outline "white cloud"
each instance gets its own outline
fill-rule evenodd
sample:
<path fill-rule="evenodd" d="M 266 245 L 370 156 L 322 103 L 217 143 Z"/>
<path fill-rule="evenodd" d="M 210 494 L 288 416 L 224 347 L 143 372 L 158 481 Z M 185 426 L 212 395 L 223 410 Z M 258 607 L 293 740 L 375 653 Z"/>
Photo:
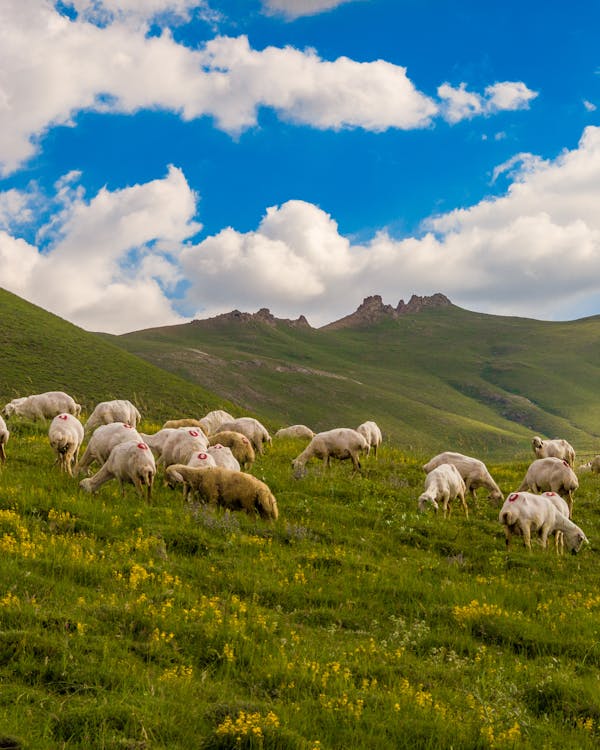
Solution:
<path fill-rule="evenodd" d="M 583 100 L 584 108 L 589 112 L 593 112 L 597 110 L 597 106 L 593 103 L 587 100 Z"/>
<path fill-rule="evenodd" d="M 461 83 L 458 87 L 454 87 L 447 83 L 438 86 L 438 95 L 443 102 L 442 113 L 446 120 L 452 124 L 481 115 L 488 115 L 503 111 L 511 111 L 528 108 L 530 103 L 538 94 L 530 89 L 522 82 L 513 82 L 505 81 L 486 87 L 484 95 L 468 91 L 466 82 Z"/>
<path fill-rule="evenodd" d="M 205 15 L 211 13 L 207 3 L 200 0 L 64 0 L 65 7 L 72 9 L 83 19 L 96 23 L 107 24 L 119 20 L 131 20 L 142 22 L 168 17 L 170 21 L 177 20 L 184 21 L 189 20 L 192 10 Z"/>
<path fill-rule="evenodd" d="M 263 5 L 267 13 L 275 14 L 279 14 L 289 19 L 294 19 L 303 16 L 312 15 L 331 10 L 339 6 L 356 0 L 263 0 Z"/>

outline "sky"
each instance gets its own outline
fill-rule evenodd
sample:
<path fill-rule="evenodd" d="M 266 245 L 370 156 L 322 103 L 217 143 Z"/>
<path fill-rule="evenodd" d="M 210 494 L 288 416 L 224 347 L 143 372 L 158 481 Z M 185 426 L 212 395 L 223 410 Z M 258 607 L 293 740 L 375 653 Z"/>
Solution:
<path fill-rule="evenodd" d="M 305 316 L 315 328 L 353 312 L 367 295 L 381 295 L 385 304 L 440 292 L 470 311 L 564 321 L 600 313 L 600 4 L 583 0 L 502 0 L 108 0 L 0 0 L 0 286 L 90 331 L 119 333 L 209 317 L 236 309 L 250 313 L 266 306 L 278 318 Z"/>

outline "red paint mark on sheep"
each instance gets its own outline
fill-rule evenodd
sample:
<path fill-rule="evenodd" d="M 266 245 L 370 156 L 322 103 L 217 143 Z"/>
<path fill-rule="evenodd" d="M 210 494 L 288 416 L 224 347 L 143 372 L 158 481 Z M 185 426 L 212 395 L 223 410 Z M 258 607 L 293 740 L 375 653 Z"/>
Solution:
<path fill-rule="evenodd" d="M 126 423 L 125 424 L 124 422 L 123 427 L 127 429 L 132 429 L 131 425 L 130 425 Z"/>
<path fill-rule="evenodd" d="M 199 436 L 199 432 L 198 432 L 194 430 L 189 430 L 188 433 L 190 436 L 197 437 Z"/>
<path fill-rule="evenodd" d="M 148 446 L 144 443 L 138 443 L 137 446 L 139 449 L 144 450 L 148 450 Z"/>
<path fill-rule="evenodd" d="M 206 460 L 207 458 L 207 454 L 205 453 L 199 453 L 197 457 L 202 460 Z"/>
<path fill-rule="evenodd" d="M 66 420 L 68 420 L 68 415 L 64 414 L 60 414 L 62 415 L 59 415 L 59 419 Z"/>
<path fill-rule="evenodd" d="M 513 493 L 508 497 L 508 501 L 511 502 L 513 502 L 519 498 L 519 494 L 517 493 Z"/>

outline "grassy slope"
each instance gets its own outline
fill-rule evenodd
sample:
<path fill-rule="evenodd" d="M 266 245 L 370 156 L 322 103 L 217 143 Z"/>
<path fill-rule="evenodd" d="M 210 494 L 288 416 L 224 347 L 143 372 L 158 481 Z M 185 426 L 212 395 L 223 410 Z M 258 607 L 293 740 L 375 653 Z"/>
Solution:
<path fill-rule="evenodd" d="M 190 383 L 125 352 L 120 348 L 98 336 L 87 332 L 5 291 L 0 289 L 0 348 L 2 352 L 0 391 L 0 400 L 2 404 L 15 397 L 52 390 L 64 390 L 72 395 L 88 412 L 98 401 L 116 398 L 129 398 L 137 404 L 143 414 L 149 414 L 157 420 L 176 415 L 201 415 L 210 409 L 230 406 L 226 401 L 195 384 Z"/>
<path fill-rule="evenodd" d="M 294 329 L 281 324 L 275 327 L 255 322 L 244 324 L 206 322 L 141 331 L 114 338 L 116 343 L 158 365 L 206 386 L 250 411 L 264 415 L 278 426 L 300 421 L 318 430 L 341 424 L 353 425 L 371 418 L 379 422 L 390 440 L 407 448 L 438 449 L 451 444 L 458 449 L 508 458 L 529 442 L 532 432 L 548 436 L 561 435 L 572 441 L 579 451 L 592 451 L 599 435 L 600 407 L 595 390 L 600 374 L 600 318 L 565 323 L 552 323 L 516 318 L 483 315 L 451 307 L 425 311 L 363 329 L 329 331 Z"/>

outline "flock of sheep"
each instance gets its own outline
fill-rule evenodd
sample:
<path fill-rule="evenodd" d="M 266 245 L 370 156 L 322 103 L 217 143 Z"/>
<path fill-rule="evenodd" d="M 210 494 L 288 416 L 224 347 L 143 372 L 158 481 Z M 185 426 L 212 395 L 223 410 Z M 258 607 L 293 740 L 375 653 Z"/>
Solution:
<path fill-rule="evenodd" d="M 3 415 L 34 419 L 51 419 L 48 436 L 59 467 L 70 475 L 88 474 L 94 463 L 99 467 L 95 473 L 80 480 L 79 487 L 94 494 L 108 480 L 117 479 L 121 486 L 130 483 L 150 500 L 158 465 L 164 468 L 165 480 L 170 487 L 182 485 L 184 498 L 234 510 L 243 510 L 269 520 L 278 519 L 278 504 L 268 486 L 247 472 L 272 437 L 257 419 L 250 417 L 235 418 L 223 410 L 212 411 L 200 419 L 169 420 L 153 435 L 137 431 L 142 416 L 129 400 L 115 400 L 98 403 L 84 425 L 80 420 L 81 407 L 66 392 L 54 391 L 15 399 L 5 405 Z M 445 452 L 434 457 L 422 467 L 426 474 L 423 492 L 416 503 L 420 512 L 430 505 L 437 511 L 441 503 L 445 517 L 450 513 L 451 503 L 459 499 L 468 518 L 467 493 L 474 499 L 476 489 L 486 488 L 493 502 L 505 501 L 498 517 L 504 528 L 507 548 L 513 535 L 521 536 L 530 550 L 532 534 L 546 547 L 548 536 L 555 535 L 556 547 L 576 553 L 588 538 L 572 520 L 573 492 L 579 487 L 574 468 L 575 453 L 571 445 L 563 439 L 545 440 L 535 436 L 532 445 L 536 458 L 530 466 L 519 488 L 504 500 L 504 496 L 482 461 L 459 453 Z M 360 455 L 376 452 L 383 439 L 376 422 L 367 421 L 356 429 L 338 428 L 316 434 L 305 425 L 294 425 L 278 431 L 276 437 L 308 438 L 309 444 L 292 462 L 294 478 L 305 476 L 307 462 L 312 458 L 321 459 L 327 468 L 331 458 L 351 460 L 355 474 L 361 470 Z M 0 461 L 6 461 L 5 447 L 10 435 L 4 420 L 0 415 Z M 600 472 L 600 456 L 596 457 L 582 468 Z M 78 456 L 86 436 L 88 440 L 83 456 Z"/>

